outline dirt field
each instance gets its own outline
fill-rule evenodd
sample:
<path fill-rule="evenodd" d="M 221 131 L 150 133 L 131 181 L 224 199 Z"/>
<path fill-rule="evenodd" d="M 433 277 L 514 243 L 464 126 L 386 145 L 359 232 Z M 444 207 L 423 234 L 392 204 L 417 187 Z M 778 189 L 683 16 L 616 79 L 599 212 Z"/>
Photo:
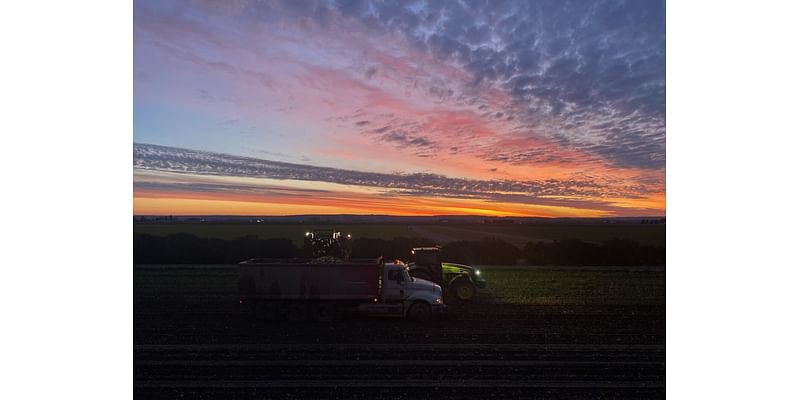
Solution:
<path fill-rule="evenodd" d="M 660 398 L 665 396 L 665 316 L 664 271 L 562 271 L 506 269 L 484 269 L 489 285 L 470 306 L 453 306 L 449 319 L 421 325 L 400 320 L 353 317 L 327 324 L 275 322 L 265 323 L 250 319 L 236 300 L 236 270 L 228 266 L 143 266 L 134 268 L 134 393 L 136 398 L 461 398 Z"/>

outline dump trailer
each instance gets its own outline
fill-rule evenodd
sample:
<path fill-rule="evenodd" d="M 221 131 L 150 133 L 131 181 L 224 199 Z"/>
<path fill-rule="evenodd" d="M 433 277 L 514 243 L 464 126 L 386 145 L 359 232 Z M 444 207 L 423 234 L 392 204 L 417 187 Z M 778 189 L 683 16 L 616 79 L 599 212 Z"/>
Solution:
<path fill-rule="evenodd" d="M 443 300 L 441 287 L 429 281 L 412 278 L 403 264 L 383 263 L 381 259 L 374 260 L 340 260 L 329 257 L 314 259 L 252 259 L 238 263 L 240 303 L 249 306 L 256 316 L 265 320 L 273 320 L 283 317 L 291 321 L 302 321 L 310 318 L 323 322 L 329 322 L 343 314 L 354 313 L 372 316 L 385 316 L 404 317 L 421 321 L 426 321 L 443 315 L 447 308 Z"/>
<path fill-rule="evenodd" d="M 441 249 L 437 247 L 418 247 L 411 250 L 415 261 L 408 264 L 409 273 L 413 278 L 428 280 L 440 285 L 449 299 L 455 299 L 461 301 L 468 301 L 473 299 L 476 294 L 477 288 L 485 288 L 487 284 L 486 280 L 481 277 L 480 270 L 468 265 L 445 262 L 441 261 Z"/>

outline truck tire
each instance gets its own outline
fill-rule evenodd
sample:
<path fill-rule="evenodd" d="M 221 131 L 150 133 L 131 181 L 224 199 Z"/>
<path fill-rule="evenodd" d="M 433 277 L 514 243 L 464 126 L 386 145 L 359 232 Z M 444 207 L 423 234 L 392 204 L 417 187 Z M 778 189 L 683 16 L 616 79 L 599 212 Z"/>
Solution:
<path fill-rule="evenodd" d="M 257 319 L 264 321 L 272 321 L 278 318 L 280 310 L 278 303 L 267 301 L 258 301 L 254 306 L 254 312 Z"/>
<path fill-rule="evenodd" d="M 476 292 L 476 288 L 474 284 L 466 277 L 462 276 L 454 279 L 449 286 L 449 292 L 458 300 L 464 302 L 472 300 L 475 296 Z"/>
<path fill-rule="evenodd" d="M 325 323 L 334 321 L 336 317 L 336 308 L 334 304 L 326 303 L 319 303 L 314 306 L 314 320 Z"/>
<path fill-rule="evenodd" d="M 419 322 L 428 322 L 431 318 L 431 310 L 429 305 L 421 301 L 417 301 L 409 308 L 407 316 L 410 319 Z"/>
<path fill-rule="evenodd" d="M 289 321 L 294 322 L 301 322 L 306 320 L 308 316 L 308 308 L 305 303 L 298 302 L 296 303 L 292 303 L 287 307 L 286 312 L 286 317 Z"/>

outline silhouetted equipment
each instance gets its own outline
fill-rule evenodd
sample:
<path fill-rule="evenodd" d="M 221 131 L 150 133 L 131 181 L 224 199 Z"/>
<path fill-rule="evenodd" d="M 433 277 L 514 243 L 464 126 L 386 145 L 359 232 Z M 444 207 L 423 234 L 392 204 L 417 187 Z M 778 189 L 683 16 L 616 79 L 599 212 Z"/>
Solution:
<path fill-rule="evenodd" d="M 404 264 L 383 263 L 382 259 L 341 261 L 328 262 L 328 256 L 311 259 L 252 259 L 239 263 L 239 293 L 240 304 L 251 305 L 254 313 L 262 319 L 269 320 L 283 316 L 292 321 L 299 321 L 312 317 L 319 321 L 326 322 L 335 318 L 338 314 L 347 312 L 378 316 L 395 316 L 424 321 L 443 314 L 447 308 L 442 297 L 442 289 L 434 283 L 410 277 Z"/>
<path fill-rule="evenodd" d="M 484 288 L 488 284 L 480 275 L 480 271 L 468 265 L 442 262 L 441 257 L 441 249 L 437 247 L 418 247 L 411 250 L 415 261 L 408 264 L 409 274 L 413 277 L 431 281 L 442 287 L 445 293 L 461 301 L 471 300 L 476 295 L 476 288 Z"/>
<path fill-rule="evenodd" d="M 348 261 L 351 252 L 352 238 L 350 234 L 344 235 L 334 229 L 316 229 L 305 233 L 304 244 L 302 250 L 302 254 L 306 257 L 312 258 L 325 257 L 333 257 Z"/>

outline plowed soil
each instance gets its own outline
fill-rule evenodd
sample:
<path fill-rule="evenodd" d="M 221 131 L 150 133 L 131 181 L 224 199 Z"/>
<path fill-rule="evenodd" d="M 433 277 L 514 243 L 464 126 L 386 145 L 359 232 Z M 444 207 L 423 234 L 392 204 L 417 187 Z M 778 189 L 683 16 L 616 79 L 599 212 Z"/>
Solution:
<path fill-rule="evenodd" d="M 134 393 L 136 398 L 372 398 L 660 398 L 665 396 L 665 307 L 649 293 L 644 302 L 636 302 L 636 292 L 624 294 L 608 304 L 596 299 L 588 305 L 568 300 L 546 304 L 508 302 L 497 293 L 509 293 L 501 287 L 483 289 L 473 303 L 451 305 L 448 319 L 421 324 L 396 319 L 347 316 L 330 323 L 261 322 L 251 317 L 247 306 L 239 305 L 236 289 L 237 272 L 234 267 L 146 266 L 134 267 Z M 641 272 L 657 283 L 625 290 L 657 289 L 656 298 L 663 298 L 663 272 Z M 595 285 L 592 279 L 583 279 L 574 285 Z M 503 282 L 498 270 L 495 282 Z"/>

